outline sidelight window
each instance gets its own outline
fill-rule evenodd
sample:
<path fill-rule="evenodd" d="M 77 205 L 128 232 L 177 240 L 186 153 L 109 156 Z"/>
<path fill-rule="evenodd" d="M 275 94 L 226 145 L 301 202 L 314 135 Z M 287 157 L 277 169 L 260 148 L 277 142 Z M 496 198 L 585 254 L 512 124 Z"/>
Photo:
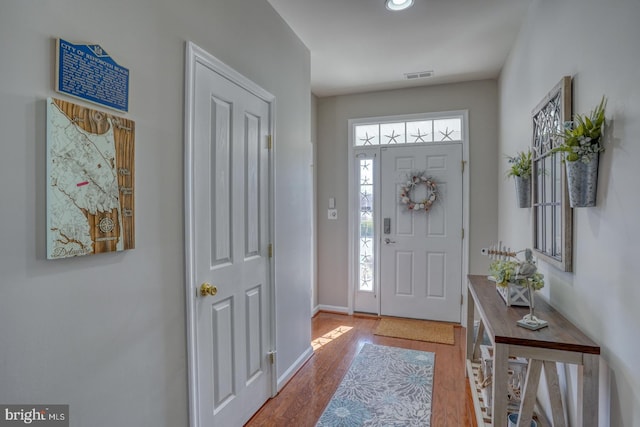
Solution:
<path fill-rule="evenodd" d="M 373 171 L 374 167 L 372 158 L 368 158 L 359 160 L 359 231 L 359 290 L 372 292 L 374 289 L 374 259 L 375 255 L 374 228 L 374 200 Z"/>

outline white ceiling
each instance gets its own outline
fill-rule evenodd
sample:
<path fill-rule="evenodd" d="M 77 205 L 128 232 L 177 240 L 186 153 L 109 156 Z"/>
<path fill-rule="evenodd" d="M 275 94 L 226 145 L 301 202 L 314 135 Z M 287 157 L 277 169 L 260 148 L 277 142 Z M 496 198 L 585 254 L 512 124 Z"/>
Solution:
<path fill-rule="evenodd" d="M 320 97 L 352 93 L 474 80 L 497 77 L 518 32 L 531 0 L 416 0 L 413 7 L 405 11 L 393 12 L 386 10 L 383 0 L 268 0 L 311 51 L 311 84 L 313 93 Z M 406 80 L 403 74 L 428 70 L 435 72 L 432 78 Z"/>

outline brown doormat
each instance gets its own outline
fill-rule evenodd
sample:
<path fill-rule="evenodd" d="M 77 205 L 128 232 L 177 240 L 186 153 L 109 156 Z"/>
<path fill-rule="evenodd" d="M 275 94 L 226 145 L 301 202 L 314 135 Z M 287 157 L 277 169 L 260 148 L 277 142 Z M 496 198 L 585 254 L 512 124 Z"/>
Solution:
<path fill-rule="evenodd" d="M 452 324 L 412 319 L 392 318 L 382 318 L 373 334 L 377 335 L 423 341 L 447 344 L 453 345 L 455 343 L 454 334 L 454 329 Z"/>

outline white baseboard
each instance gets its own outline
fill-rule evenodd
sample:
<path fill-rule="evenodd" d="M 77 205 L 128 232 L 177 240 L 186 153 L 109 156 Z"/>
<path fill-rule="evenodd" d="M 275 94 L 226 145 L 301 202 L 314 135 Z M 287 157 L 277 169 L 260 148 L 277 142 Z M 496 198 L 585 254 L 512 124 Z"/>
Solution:
<path fill-rule="evenodd" d="M 307 361 L 312 357 L 314 353 L 313 349 L 310 345 L 307 350 L 301 354 L 295 362 L 278 378 L 277 383 L 277 387 L 278 393 L 287 383 Z"/>
<path fill-rule="evenodd" d="M 325 305 L 317 305 L 313 311 L 313 315 L 317 314 L 319 311 L 323 311 L 339 313 L 344 314 L 350 314 L 349 311 L 348 307 L 337 306 Z"/>

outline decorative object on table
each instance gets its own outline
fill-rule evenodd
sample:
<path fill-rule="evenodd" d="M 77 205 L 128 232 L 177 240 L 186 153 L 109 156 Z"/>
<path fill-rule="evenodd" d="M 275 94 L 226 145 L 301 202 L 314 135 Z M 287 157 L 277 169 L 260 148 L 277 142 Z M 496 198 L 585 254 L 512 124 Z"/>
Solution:
<path fill-rule="evenodd" d="M 517 285 L 510 279 L 512 272 L 515 271 L 515 264 L 511 259 L 517 256 L 516 252 L 502 245 L 502 242 L 488 248 L 485 254 L 489 256 L 495 262 L 491 264 L 497 268 L 501 265 L 500 271 L 496 271 L 498 277 L 497 279 L 491 271 L 489 278 L 495 282 L 499 281 L 501 285 L 496 284 L 496 290 L 505 302 L 507 306 L 520 306 L 529 307 L 529 301 L 527 289 Z"/>
<path fill-rule="evenodd" d="M 531 249 L 524 249 L 525 260 L 520 262 L 516 274 L 516 283 L 523 280 L 529 292 L 529 304 L 530 312 L 517 322 L 518 326 L 533 330 L 537 330 L 548 326 L 548 322 L 544 320 L 540 319 L 535 316 L 535 297 L 534 292 L 544 287 L 543 275 L 537 271 L 537 267 L 533 258 L 533 254 Z"/>
<path fill-rule="evenodd" d="M 537 271 L 537 267 L 533 258 L 533 253 L 531 249 L 526 249 L 515 252 L 511 251 L 510 248 L 494 249 L 489 250 L 489 255 L 494 260 L 490 266 L 489 271 L 499 291 L 500 287 L 505 288 L 509 291 L 506 296 L 501 293 L 508 305 L 514 305 L 513 302 L 509 303 L 511 296 L 510 284 L 513 284 L 521 289 L 522 293 L 527 292 L 526 298 L 521 294 L 518 296 L 527 300 L 530 312 L 516 323 L 520 326 L 528 329 L 535 330 L 548 326 L 547 321 L 535 317 L 535 291 L 544 287 L 544 276 Z M 520 253 L 525 253 L 525 259 L 521 260 L 516 257 Z M 502 246 L 501 241 L 498 247 Z"/>
<path fill-rule="evenodd" d="M 533 249 L 537 257 L 563 271 L 572 272 L 573 211 L 570 207 L 566 179 L 566 169 L 562 164 L 560 152 L 553 152 L 554 145 L 560 141 L 554 136 L 562 131 L 562 124 L 572 118 L 572 109 L 571 76 L 565 76 L 541 101 L 532 112 L 532 179 Z"/>
<path fill-rule="evenodd" d="M 602 135 L 606 120 L 605 115 L 607 99 L 603 96 L 600 102 L 592 112 L 588 115 L 575 114 L 572 121 L 565 122 L 563 131 L 556 134 L 556 138 L 562 141 L 553 148 L 551 152 L 563 152 L 566 168 L 570 201 L 571 207 L 591 207 L 596 205 L 596 199 L 599 153 L 605 151 L 602 142 Z"/>
<path fill-rule="evenodd" d="M 507 178 L 513 177 L 515 182 L 518 205 L 519 208 L 531 208 L 531 187 L 532 165 L 532 154 L 530 150 L 519 152 L 515 157 L 507 156 L 508 163 L 511 165 L 507 172 Z"/>
<path fill-rule="evenodd" d="M 438 197 L 438 193 L 437 186 L 433 178 L 427 176 L 425 172 L 413 172 L 407 179 L 406 184 L 401 187 L 400 192 L 400 202 L 408 207 L 408 209 L 412 211 L 421 211 L 428 212 L 437 199 Z M 415 197 L 414 193 L 422 187 L 426 188 L 426 191 L 424 195 L 418 198 Z"/>

